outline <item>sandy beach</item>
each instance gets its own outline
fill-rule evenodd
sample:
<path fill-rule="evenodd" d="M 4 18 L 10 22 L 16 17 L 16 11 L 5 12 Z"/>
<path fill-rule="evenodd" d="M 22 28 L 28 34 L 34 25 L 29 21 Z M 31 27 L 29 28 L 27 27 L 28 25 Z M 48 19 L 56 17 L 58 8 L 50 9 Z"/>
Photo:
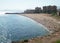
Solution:
<path fill-rule="evenodd" d="M 39 23 L 40 23 L 46 27 L 48 28 L 46 29 L 50 29 L 48 30 L 52 31 L 52 34 L 48 35 L 49 36 L 40 37 L 29 39 L 30 40 L 26 43 L 53 43 L 57 40 L 60 39 L 60 20 L 57 19 L 51 16 L 51 14 L 22 14 L 22 16 L 25 16 L 30 18 L 34 20 Z"/>

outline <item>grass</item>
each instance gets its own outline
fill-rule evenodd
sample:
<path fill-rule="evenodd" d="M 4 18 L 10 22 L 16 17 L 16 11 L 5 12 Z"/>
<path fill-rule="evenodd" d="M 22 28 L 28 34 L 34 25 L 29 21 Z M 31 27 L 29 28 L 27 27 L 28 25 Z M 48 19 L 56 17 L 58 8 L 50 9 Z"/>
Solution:
<path fill-rule="evenodd" d="M 55 43 L 60 43 L 60 40 L 56 40 L 58 41 L 55 41 Z"/>

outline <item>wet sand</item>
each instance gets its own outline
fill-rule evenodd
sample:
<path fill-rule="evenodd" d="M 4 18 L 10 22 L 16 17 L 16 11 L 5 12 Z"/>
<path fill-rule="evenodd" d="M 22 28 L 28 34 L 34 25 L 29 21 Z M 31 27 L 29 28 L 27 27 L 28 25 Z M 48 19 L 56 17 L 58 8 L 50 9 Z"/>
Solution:
<path fill-rule="evenodd" d="M 29 40 L 27 43 L 55 43 L 53 42 L 59 39 L 60 39 L 60 21 L 57 20 L 59 19 L 55 19 L 55 18 L 50 15 L 52 14 L 22 14 L 22 16 L 25 16 L 30 18 L 34 20 L 39 23 L 40 23 L 46 27 L 48 28 L 46 29 L 48 29 L 53 32 L 53 33 L 47 36 L 34 38 L 30 39 Z"/>

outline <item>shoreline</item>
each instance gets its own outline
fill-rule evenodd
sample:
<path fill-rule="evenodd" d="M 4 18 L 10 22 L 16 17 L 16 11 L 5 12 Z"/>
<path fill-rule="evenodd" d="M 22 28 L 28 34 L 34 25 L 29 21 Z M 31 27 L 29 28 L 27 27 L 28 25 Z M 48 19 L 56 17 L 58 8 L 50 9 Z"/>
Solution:
<path fill-rule="evenodd" d="M 52 15 L 49 14 L 22 14 L 20 15 L 25 16 L 32 19 L 40 24 L 40 23 L 46 27 L 47 27 L 48 30 L 53 31 L 53 33 L 47 36 L 41 37 L 38 36 L 37 38 L 28 39 L 30 40 L 26 43 L 38 43 L 39 42 L 40 43 L 40 39 L 41 41 L 41 43 L 47 43 L 51 43 L 57 40 L 58 39 L 60 39 L 60 33 L 59 35 L 60 31 L 59 32 L 60 28 L 60 24 L 58 23 L 56 22 L 58 22 L 57 19 L 56 19 L 50 16 Z M 59 20 L 59 22 L 60 22 L 60 21 Z M 54 36 L 54 37 L 53 38 L 53 36 Z M 49 39 L 50 39 L 50 40 L 49 41 Z M 47 42 L 48 41 L 50 42 Z"/>

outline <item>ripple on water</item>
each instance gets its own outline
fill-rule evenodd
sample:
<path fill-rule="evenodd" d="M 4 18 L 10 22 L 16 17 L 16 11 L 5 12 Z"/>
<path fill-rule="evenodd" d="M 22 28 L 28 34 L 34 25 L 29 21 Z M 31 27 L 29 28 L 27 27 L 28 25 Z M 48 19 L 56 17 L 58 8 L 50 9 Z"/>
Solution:
<path fill-rule="evenodd" d="M 9 43 L 7 42 L 11 43 L 11 41 L 15 41 L 28 39 L 33 38 L 39 36 L 43 36 L 49 34 L 49 30 L 47 28 L 33 20 L 29 18 L 23 16 L 17 15 L 3 15 L 5 16 L 0 16 L 0 31 L 1 29 L 0 34 L 0 36 L 1 40 L 0 38 L 0 43 Z M 1 37 L 2 35 L 4 37 Z"/>

